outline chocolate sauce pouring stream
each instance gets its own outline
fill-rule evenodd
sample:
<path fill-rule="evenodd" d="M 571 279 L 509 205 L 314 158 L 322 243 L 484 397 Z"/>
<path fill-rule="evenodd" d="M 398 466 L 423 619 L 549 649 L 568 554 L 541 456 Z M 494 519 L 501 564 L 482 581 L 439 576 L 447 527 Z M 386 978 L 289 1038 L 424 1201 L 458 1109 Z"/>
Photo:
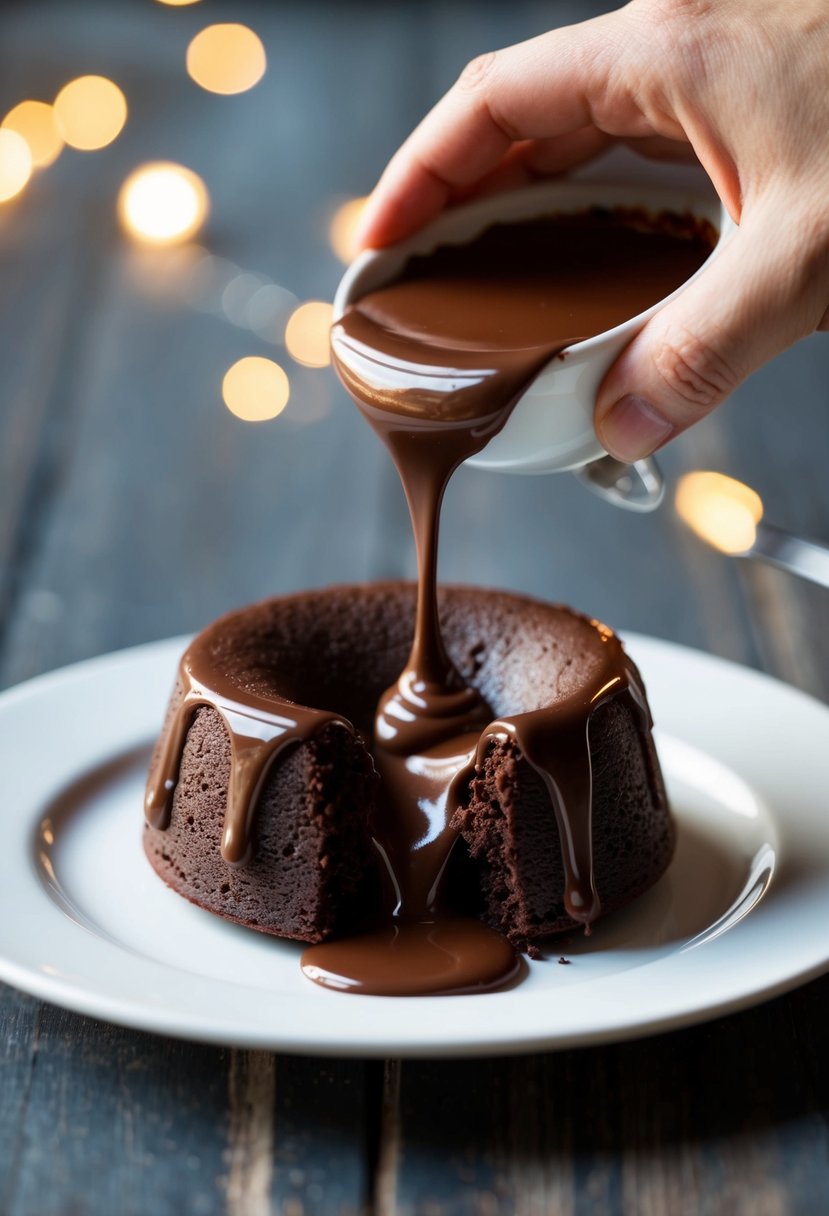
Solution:
<path fill-rule="evenodd" d="M 441 502 L 452 472 L 504 425 L 517 398 L 540 369 L 581 335 L 597 333 L 637 313 L 684 281 L 704 258 L 708 248 L 652 232 L 644 234 L 612 217 L 597 226 L 588 216 L 496 227 L 466 246 L 448 247 L 409 263 L 402 280 L 372 293 L 348 309 L 331 333 L 335 366 L 353 398 L 393 456 L 407 497 L 417 548 L 419 578 L 415 635 L 409 660 L 397 683 L 382 697 L 377 715 L 374 754 L 386 791 L 378 842 L 394 889 L 394 917 L 412 924 L 439 913 L 439 882 L 454 840 L 448 825 L 454 799 L 490 740 L 509 734 L 546 784 L 559 827 L 566 880 L 565 905 L 570 916 L 588 926 L 600 909 L 593 876 L 591 826 L 591 769 L 588 732 L 590 715 L 605 696 L 627 693 L 639 704 L 620 645 L 602 686 L 577 705 L 566 704 L 496 723 L 487 729 L 488 708 L 452 667 L 441 639 L 437 606 L 437 550 Z M 436 800 L 427 798 L 426 759 L 437 746 L 459 766 Z M 312 948 L 305 957 L 325 955 L 336 972 L 338 948 L 348 952 L 348 944 Z M 421 835 L 424 805 L 439 807 L 431 837 Z M 607 292 L 590 269 L 598 257 L 615 290 Z M 556 259 L 546 266 L 537 254 L 552 237 Z M 664 242 L 685 256 L 664 261 Z M 307 973 L 325 983 L 325 967 Z M 357 959 L 344 956 L 342 973 Z M 430 848 L 423 868 L 424 840 Z"/>
<path fill-rule="evenodd" d="M 600 213 L 494 227 L 466 246 L 448 247 L 410 263 L 400 281 L 371 293 L 346 312 L 331 334 L 336 369 L 364 414 L 391 452 L 406 491 L 416 540 L 419 572 L 415 637 L 407 666 L 377 707 L 373 751 L 383 785 L 376 844 L 386 861 L 390 890 L 387 922 L 366 934 L 313 946 L 302 955 L 305 973 L 331 987 L 390 995 L 479 991 L 504 985 L 517 975 L 519 964 L 511 945 L 476 919 L 455 917 L 444 905 L 441 881 L 455 837 L 448 822 L 492 742 L 509 737 L 546 784 L 561 837 L 566 911 L 587 926 L 599 912 L 592 865 L 589 723 L 592 711 L 608 697 L 627 696 L 644 730 L 648 725 L 644 698 L 617 638 L 607 629 L 605 659 L 593 684 L 573 699 L 497 721 L 476 691 L 465 684 L 445 652 L 437 610 L 437 554 L 440 508 L 447 483 L 458 465 L 477 452 L 505 423 L 516 400 L 541 368 L 581 335 L 604 331 L 670 293 L 702 263 L 711 244 L 638 229 L 623 217 Z M 197 641 L 184 655 L 179 675 L 179 694 L 148 789 L 146 818 L 158 828 L 167 826 L 188 723 L 201 705 L 211 705 L 224 719 L 231 741 L 231 776 L 221 855 L 232 864 L 243 864 L 250 855 L 254 809 L 271 764 L 289 747 L 310 739 L 329 724 L 354 729 L 337 715 L 242 691 L 225 674 L 209 647 Z"/>

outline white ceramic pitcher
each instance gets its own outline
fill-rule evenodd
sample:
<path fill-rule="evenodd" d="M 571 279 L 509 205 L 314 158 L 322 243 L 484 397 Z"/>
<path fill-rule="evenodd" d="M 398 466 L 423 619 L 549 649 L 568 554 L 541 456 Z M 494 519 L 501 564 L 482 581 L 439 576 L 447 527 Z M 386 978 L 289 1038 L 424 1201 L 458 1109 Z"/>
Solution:
<path fill-rule="evenodd" d="M 610 330 L 570 346 L 541 369 L 525 389 L 502 430 L 469 463 L 475 467 L 502 472 L 530 474 L 574 470 L 595 490 L 617 504 L 640 510 L 652 509 L 662 498 L 662 479 L 652 459 L 629 466 L 611 458 L 598 440 L 592 423 L 596 392 L 611 363 L 651 317 L 685 287 L 684 283 L 676 292 Z M 654 169 L 639 173 L 639 180 L 603 180 L 599 177 L 555 179 L 515 191 L 490 195 L 447 211 L 412 237 L 387 248 L 363 252 L 346 271 L 334 299 L 334 320 L 338 319 L 351 302 L 398 277 L 410 256 L 431 253 L 438 245 L 468 242 L 493 223 L 585 210 L 591 206 L 641 208 L 648 214 L 670 211 L 708 221 L 721 236 L 708 260 L 716 255 L 734 225 L 703 177 L 674 170 L 682 184 L 665 184 L 671 170 L 662 169 L 663 181 L 654 181 Z"/>

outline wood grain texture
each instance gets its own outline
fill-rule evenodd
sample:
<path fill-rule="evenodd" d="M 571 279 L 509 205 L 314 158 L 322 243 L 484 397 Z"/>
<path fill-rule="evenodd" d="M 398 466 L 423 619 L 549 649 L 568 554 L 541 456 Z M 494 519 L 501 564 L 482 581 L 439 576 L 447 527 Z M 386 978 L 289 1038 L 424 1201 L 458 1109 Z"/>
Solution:
<path fill-rule="evenodd" d="M 176 288 L 181 263 L 139 255 L 120 238 L 112 213 L 117 187 L 136 162 L 161 157 L 179 160 L 204 175 L 214 205 L 203 243 L 224 265 L 258 273 L 303 298 L 330 298 L 341 269 L 327 243 L 327 224 L 338 199 L 366 191 L 396 146 L 472 55 L 602 11 L 609 3 L 427 0 L 387 5 L 346 0 L 198 5 L 177 11 L 148 1 L 34 0 L 0 9 L 0 108 L 29 96 L 50 97 L 72 76 L 90 70 L 112 75 L 127 93 L 131 117 L 122 139 L 97 156 L 67 152 L 0 218 L 0 685 L 113 648 L 197 628 L 221 611 L 269 593 L 344 580 L 413 574 L 413 553 L 402 495 L 387 462 L 328 371 L 298 368 L 280 345 L 222 319 L 220 299 L 193 308 Z M 104 1026 L 0 987 L 0 1212 L 2 1216 L 265 1215 L 559 1216 L 809 1216 L 829 1210 L 829 1060 L 825 1032 L 829 980 L 819 980 L 769 1005 L 686 1032 L 588 1051 L 456 1063 L 320 1061 L 202 1047 Z M 449 492 L 441 571 L 446 579 L 498 585 L 570 602 L 611 622 L 767 668 L 814 694 L 829 698 L 825 595 L 773 571 L 736 566 L 687 535 L 669 508 L 644 519 L 610 511 L 570 478 L 508 478 L 463 470 Z M 817 336 L 762 370 L 720 411 L 664 452 L 668 479 L 697 466 L 732 472 L 760 490 L 771 522 L 829 540 L 827 385 L 829 339 Z M 208 95 L 187 80 L 182 62 L 190 36 L 209 20 L 248 20 L 266 41 L 270 69 L 258 89 L 234 99 Z M 292 398 L 281 419 L 263 428 L 238 423 L 221 406 L 219 386 L 226 367 L 244 354 L 269 354 L 290 371 Z"/>
<path fill-rule="evenodd" d="M 270 1211 L 270 1199 L 273 1170 L 275 1084 L 276 1058 L 269 1052 L 236 1050 L 231 1053 L 229 1084 L 230 1118 L 230 1138 L 227 1201 L 228 1212 L 236 1216 L 266 1216 Z"/>
<path fill-rule="evenodd" d="M 829 1181 L 825 1169 L 829 1093 L 825 1051 L 818 1041 L 829 985 L 824 979 L 787 998 L 699 1028 L 624 1045 L 503 1060 L 402 1065 L 393 1203 L 386 1209 L 398 1216 L 411 1213 L 556 1214 L 711 1216 L 821 1212 L 829 1201 Z"/>
<path fill-rule="evenodd" d="M 0 1209 L 9 1216 L 53 1215 L 76 1212 L 137 1214 L 214 1211 L 221 1198 L 223 1163 L 228 1141 L 227 1096 L 227 1053 L 118 1029 L 44 1005 L 30 1010 L 28 1075 L 18 1094 L 3 1087 L 3 1107 L 11 1101 L 17 1131 L 2 1143 L 12 1149 Z"/>

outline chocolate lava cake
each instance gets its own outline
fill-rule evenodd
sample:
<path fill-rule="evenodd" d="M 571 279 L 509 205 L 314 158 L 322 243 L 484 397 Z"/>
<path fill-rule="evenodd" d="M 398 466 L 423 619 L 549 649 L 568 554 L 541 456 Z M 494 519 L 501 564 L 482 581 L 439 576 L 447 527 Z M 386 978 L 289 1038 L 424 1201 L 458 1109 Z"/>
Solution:
<path fill-rule="evenodd" d="M 350 931 L 377 898 L 377 855 L 372 843 L 372 815 L 377 780 L 369 750 L 377 699 L 398 678 L 410 651 L 415 609 L 415 587 L 398 582 L 340 587 L 272 599 L 224 616 L 202 632 L 185 654 L 150 771 L 145 851 L 156 872 L 177 892 L 209 911 L 268 933 L 313 943 Z M 453 818 L 479 888 L 479 914 L 521 948 L 576 923 L 565 913 L 562 847 L 549 793 L 512 738 L 496 735 L 489 742 Z M 566 608 L 499 591 L 446 587 L 439 594 L 442 629 L 448 652 L 461 675 L 482 694 L 496 720 L 543 709 L 588 687 L 611 631 Z M 649 728 L 624 697 L 610 697 L 589 713 L 594 876 L 603 915 L 625 904 L 658 880 L 673 855 L 674 829 Z M 256 772 L 244 770 L 245 756 L 257 755 L 263 730 L 276 741 Z M 236 809 L 236 840 L 228 851 L 229 799 L 237 802 L 244 777 L 247 805 Z"/>

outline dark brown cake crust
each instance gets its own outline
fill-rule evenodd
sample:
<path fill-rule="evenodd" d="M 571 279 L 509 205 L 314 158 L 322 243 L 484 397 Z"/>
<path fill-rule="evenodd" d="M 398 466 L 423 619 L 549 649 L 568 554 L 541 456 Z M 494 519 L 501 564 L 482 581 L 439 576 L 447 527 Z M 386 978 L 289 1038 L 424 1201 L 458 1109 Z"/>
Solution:
<path fill-rule="evenodd" d="M 360 899 L 366 897 L 373 862 L 366 812 L 373 802 L 374 771 L 366 751 L 343 729 L 331 726 L 315 741 L 295 748 L 275 763 L 260 796 L 256 815 L 252 859 L 246 864 L 234 867 L 223 860 L 220 849 L 231 763 L 230 743 L 220 714 L 207 706 L 197 710 L 185 744 L 169 827 L 164 831 L 145 825 L 144 848 L 157 873 L 180 894 L 205 909 L 258 930 L 306 942 L 325 941 L 342 922 L 358 915 Z"/>
<path fill-rule="evenodd" d="M 483 900 L 483 918 L 521 949 L 549 935 L 579 927 L 564 911 L 564 873 L 559 835 L 546 788 L 538 774 L 525 761 L 511 739 L 489 747 L 482 771 L 471 784 L 468 805 L 457 812 L 452 825 L 463 837 L 476 864 Z M 628 707 L 613 700 L 598 708 L 591 719 L 590 730 L 593 777 L 593 836 L 595 881 L 603 916 L 622 907 L 653 885 L 666 869 L 674 852 L 675 832 L 672 817 L 665 809 L 662 779 L 651 738 L 641 734 Z"/>
<path fill-rule="evenodd" d="M 232 656 L 240 688 L 339 713 L 355 724 L 357 736 L 335 724 L 276 759 L 264 784 L 255 817 L 253 858 L 244 866 L 231 866 L 221 857 L 220 846 L 230 768 L 230 743 L 220 714 L 207 706 L 197 709 L 185 743 L 168 829 L 145 828 L 145 850 L 156 871 L 180 894 L 210 911 L 266 932 L 314 943 L 346 930 L 376 897 L 375 853 L 370 839 L 375 777 L 363 739 L 369 739 L 378 697 L 396 679 L 405 664 L 413 631 L 415 592 L 411 583 L 387 583 L 333 588 L 269 600 L 231 614 L 210 626 L 218 652 Z M 540 778 L 508 741 L 491 747 L 455 820 L 477 868 L 486 919 L 521 946 L 574 924 L 563 912 L 563 872 L 555 816 Z M 457 587 L 440 592 L 441 618 L 447 649 L 463 677 L 479 689 L 497 718 L 538 708 L 577 688 L 595 658 L 594 626 L 570 610 L 504 592 Z M 594 767 L 594 838 L 596 882 L 604 913 L 621 906 L 658 880 L 671 858 L 674 834 L 653 745 L 623 701 L 610 701 L 595 712 L 589 728 Z M 170 704 L 171 715 L 182 693 L 177 689 Z"/>

